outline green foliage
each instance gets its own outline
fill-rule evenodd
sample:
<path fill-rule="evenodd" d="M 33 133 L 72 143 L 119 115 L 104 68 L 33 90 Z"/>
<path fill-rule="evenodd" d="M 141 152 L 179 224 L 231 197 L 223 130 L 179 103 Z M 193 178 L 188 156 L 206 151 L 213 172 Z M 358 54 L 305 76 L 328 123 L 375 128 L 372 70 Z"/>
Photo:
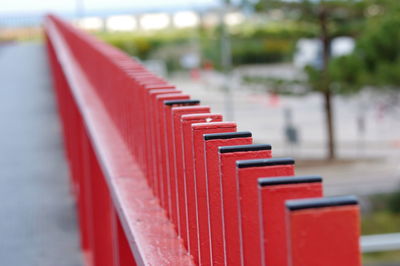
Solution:
<path fill-rule="evenodd" d="M 369 20 L 368 28 L 362 36 L 359 41 L 355 56 L 358 56 L 362 62 L 366 73 L 370 78 L 364 81 L 368 84 L 378 86 L 390 86 L 400 87 L 400 30 L 400 9 L 393 9 L 383 16 Z"/>
<path fill-rule="evenodd" d="M 99 33 L 97 34 L 100 38 L 114 46 L 126 52 L 131 55 L 136 56 L 142 59 L 148 59 L 154 51 L 162 47 L 169 45 L 177 45 L 185 43 L 193 37 L 195 33 L 193 31 L 185 30 L 173 30 L 169 31 L 158 31 L 150 33 L 140 32 L 131 33 L 121 32 L 108 33 L 106 32 Z"/>
<path fill-rule="evenodd" d="M 400 231 L 400 188 L 396 192 L 388 194 L 379 194 L 367 197 L 370 207 L 368 212 L 364 214 L 361 220 L 361 231 L 362 235 L 380 234 L 389 233 L 396 233 Z M 376 252 L 363 254 L 364 263 L 374 263 L 374 265 L 383 265 L 383 262 L 398 262 L 400 259 L 400 251 L 389 251 L 387 252 Z"/>
<path fill-rule="evenodd" d="M 357 34 L 357 33 L 363 25 L 364 13 L 367 6 L 367 1 L 353 0 L 333 0 L 325 1 L 303 0 L 294 1 L 280 0 L 260 0 L 256 5 L 256 10 L 264 12 L 279 9 L 283 11 L 287 18 L 293 21 L 297 21 L 311 25 L 318 25 L 319 21 L 318 20 L 320 13 L 322 7 L 329 13 L 329 30 L 332 36 L 344 36 L 342 35 L 353 36 Z"/>
<path fill-rule="evenodd" d="M 399 90 L 400 86 L 400 10 L 399 5 L 393 5 L 393 1 L 386 0 L 381 2 L 379 6 L 369 6 L 377 9 L 378 14 L 369 18 L 366 25 L 357 42 L 356 48 L 353 54 L 332 60 L 330 70 L 333 80 L 342 92 L 355 92 L 366 86 L 371 86 L 381 89 Z"/>
<path fill-rule="evenodd" d="M 303 96 L 308 92 L 304 90 L 298 90 L 296 91 L 291 88 L 295 87 L 299 88 L 299 84 L 304 86 L 306 82 L 304 80 L 296 79 L 291 79 L 291 80 L 279 78 L 270 77 L 252 76 L 242 76 L 242 82 L 250 85 L 254 84 L 259 85 L 264 85 L 266 89 L 270 92 L 276 93 L 282 95 Z"/>
<path fill-rule="evenodd" d="M 145 60 L 154 57 L 159 58 L 161 54 L 167 64 L 174 68 L 178 67 L 179 55 L 188 50 L 182 47 L 193 46 L 194 43 L 201 53 L 203 61 L 213 62 L 214 66 L 219 69 L 220 59 L 220 48 L 219 29 L 217 28 L 199 29 L 187 29 L 183 30 L 171 29 L 163 31 L 151 32 L 146 33 L 142 32 L 128 33 L 101 33 L 97 35 L 107 42 L 123 50 L 129 54 Z M 285 21 L 280 23 L 270 23 L 257 25 L 251 24 L 245 24 L 231 28 L 229 32 L 232 50 L 232 57 L 233 65 L 279 62 L 290 59 L 294 50 L 294 45 L 297 39 L 303 36 L 311 37 L 315 37 L 317 29 L 307 24 L 290 21 Z"/>
<path fill-rule="evenodd" d="M 303 36 L 315 37 L 316 32 L 315 28 L 309 26 L 301 23 L 297 24 L 292 21 L 282 21 L 279 23 L 271 22 L 264 24 L 252 24 L 246 23 L 229 29 L 229 35 L 232 54 L 232 62 L 234 66 L 245 64 L 252 64 L 263 63 L 280 62 L 289 60 L 292 56 L 296 40 Z M 212 34 L 202 36 L 202 43 L 203 55 L 208 61 L 213 61 L 218 68 L 220 60 L 219 58 L 220 42 L 218 28 Z"/>
<path fill-rule="evenodd" d="M 369 212 L 365 214 L 362 220 L 362 233 L 365 234 L 391 233 L 400 231 L 400 188 L 395 191 L 395 192 L 387 194 L 379 194 L 371 196 L 368 199 L 370 208 Z"/>
<path fill-rule="evenodd" d="M 353 54 L 331 59 L 328 66 L 328 81 L 332 92 L 340 94 L 350 94 L 355 93 L 368 86 L 383 90 L 398 90 L 400 86 L 400 8 L 398 0 L 366 0 L 362 1 L 328 1 L 323 2 L 329 13 L 329 24 L 330 39 L 340 35 L 357 36 L 357 45 Z M 276 5 L 280 4 L 283 8 L 297 9 L 300 14 L 297 18 L 313 23 L 313 17 L 317 18 L 318 4 L 307 1 L 301 1 L 294 3 L 289 3 L 282 1 L 271 1 Z M 305 71 L 308 78 L 309 89 L 313 91 L 321 91 L 324 87 L 324 78 L 321 71 L 312 67 L 306 67 Z"/>
<path fill-rule="evenodd" d="M 293 49 L 293 41 L 286 39 L 269 39 L 265 37 L 264 38 L 242 39 L 232 39 L 231 46 L 232 44 L 232 54 L 233 64 L 237 65 L 253 63 L 259 63 L 278 62 L 283 61 L 289 59 L 292 53 Z"/>
<path fill-rule="evenodd" d="M 388 208 L 391 212 L 395 214 L 400 215 L 400 189 L 398 189 L 396 193 L 391 194 L 388 200 Z"/>
<path fill-rule="evenodd" d="M 321 17 L 323 13 L 326 18 L 326 38 L 329 42 L 334 38 L 338 36 L 356 36 L 365 28 L 365 12 L 368 7 L 367 1 L 349 0 L 311 1 L 309 0 L 295 1 L 273 0 L 265 0 L 259 2 L 256 6 L 256 10 L 263 11 L 274 10 L 278 9 L 283 10 L 286 19 L 296 23 L 306 25 L 313 30 L 314 37 L 322 37 L 322 22 Z M 339 58 L 334 60 L 330 59 L 326 71 L 310 66 L 305 67 L 307 79 L 302 81 L 302 85 L 306 90 L 311 91 L 325 92 L 329 90 L 334 93 L 346 94 L 353 93 L 359 90 L 361 86 L 361 75 L 354 75 L 354 72 L 359 72 L 362 67 L 362 63 L 358 57 L 350 56 Z M 280 83 L 284 86 L 289 86 L 284 91 L 290 90 L 290 87 L 296 88 L 299 83 L 294 81 L 282 82 L 276 79 L 275 83 Z M 304 35 L 300 37 L 312 37 Z"/>
<path fill-rule="evenodd" d="M 377 88 L 397 88 L 400 84 L 399 68 L 400 40 L 400 14 L 399 10 L 400 6 L 397 0 L 385 0 L 381 1 L 373 0 L 359 1 L 357 10 L 362 11 L 357 13 L 368 17 L 365 23 L 357 16 L 356 22 L 352 25 L 362 24 L 366 25 L 357 27 L 361 32 L 358 37 L 357 46 L 354 54 L 346 57 L 336 59 L 332 64 L 331 69 L 334 81 L 341 83 L 340 91 L 344 93 L 353 93 L 366 86 L 373 86 Z"/>
<path fill-rule="evenodd" d="M 362 234 L 365 235 L 375 234 L 394 233 L 400 231 L 400 214 L 394 214 L 390 212 L 386 211 L 380 211 L 376 212 L 373 212 L 367 215 L 363 216 L 362 221 Z"/>
<path fill-rule="evenodd" d="M 352 55 L 348 55 L 335 58 L 330 62 L 329 69 L 329 73 L 331 80 L 331 88 L 335 93 L 342 94 L 352 94 L 358 92 L 362 87 L 362 80 L 363 78 L 360 74 L 362 70 L 362 64 L 361 60 L 357 57 Z"/>
<path fill-rule="evenodd" d="M 278 21 L 268 21 L 268 23 L 256 25 L 247 23 L 240 25 L 234 27 L 230 29 L 230 34 L 233 39 L 238 38 L 260 38 L 283 39 L 296 39 L 304 37 L 316 37 L 318 33 L 318 28 L 311 24 L 305 22 L 285 19 Z M 268 19 L 268 13 L 267 13 L 262 15 L 266 17 Z"/>
<path fill-rule="evenodd" d="M 366 253 L 362 254 L 363 256 L 363 265 L 368 266 L 372 266 L 393 265 L 397 265 L 400 260 L 400 252 L 399 250 L 396 250 L 392 251 L 386 251 L 380 252 Z"/>

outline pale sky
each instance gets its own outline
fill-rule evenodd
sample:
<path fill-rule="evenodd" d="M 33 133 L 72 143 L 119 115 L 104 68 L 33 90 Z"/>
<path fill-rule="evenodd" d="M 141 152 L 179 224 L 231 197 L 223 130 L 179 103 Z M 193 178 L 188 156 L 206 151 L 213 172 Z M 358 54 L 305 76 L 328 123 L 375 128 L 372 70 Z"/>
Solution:
<path fill-rule="evenodd" d="M 188 7 L 186 8 L 214 5 L 221 1 L 215 0 L 0 0 L 0 13 L 5 14 L 41 13 L 54 12 L 61 12 L 74 13 L 79 2 L 83 3 L 84 9 L 86 11 L 103 10 L 101 11 L 110 10 L 120 10 L 126 9 L 130 11 L 135 9 L 142 10 L 156 10 L 169 9 L 177 7 Z"/>

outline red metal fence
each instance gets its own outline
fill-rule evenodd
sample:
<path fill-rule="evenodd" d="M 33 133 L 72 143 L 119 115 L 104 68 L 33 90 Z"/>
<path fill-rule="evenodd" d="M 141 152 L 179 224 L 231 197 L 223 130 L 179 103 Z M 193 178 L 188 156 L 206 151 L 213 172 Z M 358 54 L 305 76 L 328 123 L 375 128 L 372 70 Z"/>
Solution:
<path fill-rule="evenodd" d="M 141 65 L 120 51 L 75 28 L 54 16 L 48 16 L 45 22 L 46 41 L 63 129 L 66 151 L 70 167 L 72 192 L 76 198 L 81 236 L 81 243 L 86 265 L 252 265 L 333 266 L 360 265 L 359 236 L 359 210 L 357 199 L 351 196 L 323 198 L 322 179 L 317 176 L 295 176 L 295 164 L 292 158 L 272 158 L 271 145 L 253 144 L 251 132 L 236 132 L 236 123 L 223 121 L 223 115 L 212 113 L 209 107 L 201 105 L 163 79 L 152 74 Z"/>

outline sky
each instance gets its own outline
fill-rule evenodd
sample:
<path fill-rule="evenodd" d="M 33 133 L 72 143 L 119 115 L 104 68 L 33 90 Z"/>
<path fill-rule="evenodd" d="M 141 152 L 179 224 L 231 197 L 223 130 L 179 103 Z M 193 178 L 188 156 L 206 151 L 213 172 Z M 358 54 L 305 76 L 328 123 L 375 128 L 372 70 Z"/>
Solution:
<path fill-rule="evenodd" d="M 41 14 L 50 12 L 75 14 L 78 5 L 82 5 L 84 12 L 90 14 L 99 11 L 106 12 L 127 10 L 132 11 L 148 11 L 155 10 L 162 11 L 163 9 L 167 10 L 178 9 L 188 9 L 197 8 L 216 5 L 219 1 L 217 0 L 0 0 L 0 14 L 6 15 L 33 14 Z"/>

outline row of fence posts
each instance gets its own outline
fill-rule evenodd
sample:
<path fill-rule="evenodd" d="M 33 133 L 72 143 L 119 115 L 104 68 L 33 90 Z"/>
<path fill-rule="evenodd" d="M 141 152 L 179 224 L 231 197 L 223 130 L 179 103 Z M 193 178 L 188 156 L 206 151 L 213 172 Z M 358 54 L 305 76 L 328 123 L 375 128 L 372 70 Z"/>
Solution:
<path fill-rule="evenodd" d="M 145 178 L 154 195 L 149 201 L 157 199 L 176 231 L 176 235 L 192 257 L 194 263 L 200 265 L 259 265 L 326 266 L 361 265 L 359 245 L 359 205 L 354 196 L 323 197 L 322 177 L 316 176 L 295 176 L 295 161 L 291 158 L 273 158 L 270 144 L 254 144 L 251 132 L 237 130 L 237 123 L 223 121 L 223 116 L 212 112 L 208 107 L 148 71 L 138 62 L 54 17 L 48 17 L 46 27 L 56 29 L 87 77 L 130 153 L 139 167 L 142 175 L 137 178 Z M 74 111 L 80 113 L 70 91 L 58 92 L 58 100 L 63 121 L 67 152 L 72 173 L 83 164 L 74 158 L 72 150 L 81 150 L 82 140 L 78 138 L 74 125 L 66 122 Z M 78 213 L 83 217 L 89 210 L 82 207 Z M 117 265 L 134 265 L 120 259 Z M 82 181 L 74 180 L 74 186 L 79 188 Z M 87 225 L 81 225 L 81 232 L 84 236 Z M 77 196 L 77 201 L 84 201 L 81 196 Z M 125 240 L 136 238 L 125 236 Z M 101 212 L 96 218 L 101 220 Z M 66 93 L 70 100 L 66 101 Z"/>

